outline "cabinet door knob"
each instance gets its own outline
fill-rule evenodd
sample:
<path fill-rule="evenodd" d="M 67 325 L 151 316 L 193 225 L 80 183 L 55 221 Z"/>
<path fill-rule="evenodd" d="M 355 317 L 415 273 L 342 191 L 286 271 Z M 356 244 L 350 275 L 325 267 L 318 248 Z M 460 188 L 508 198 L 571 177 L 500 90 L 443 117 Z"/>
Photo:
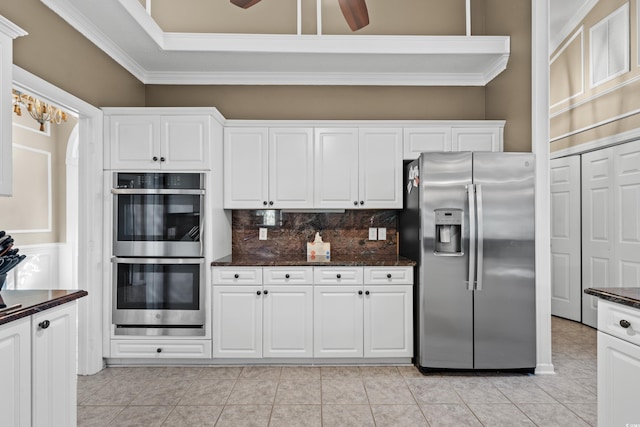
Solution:
<path fill-rule="evenodd" d="M 290 278 L 290 275 L 289 274 L 285 274 L 285 278 L 288 279 Z"/>
<path fill-rule="evenodd" d="M 368 291 L 365 291 L 365 295 L 370 295 L 370 291 L 366 290 Z"/>
<path fill-rule="evenodd" d="M 267 295 L 269 291 L 267 289 L 266 291 L 265 289 L 264 294 Z"/>
<path fill-rule="evenodd" d="M 257 293 L 257 295 L 261 295 L 262 293 L 262 292 L 258 290 Z"/>
<path fill-rule="evenodd" d="M 263 205 L 266 206 L 268 204 L 267 201 L 263 201 Z"/>
<path fill-rule="evenodd" d="M 341 274 L 337 274 L 336 277 L 338 279 L 342 278 L 341 277 Z"/>
<path fill-rule="evenodd" d="M 392 276 L 389 272 L 387 275 L 387 279 L 388 277 L 390 279 Z"/>
<path fill-rule="evenodd" d="M 160 161 L 163 162 L 165 162 L 166 158 L 165 160 L 165 157 L 160 157 Z"/>
<path fill-rule="evenodd" d="M 239 274 L 234 274 L 234 278 L 237 279 L 239 278 Z"/>
<path fill-rule="evenodd" d="M 364 205 L 364 201 L 360 201 L 360 205 Z"/>
<path fill-rule="evenodd" d="M 45 320 L 41 322 L 38 325 L 40 329 L 46 329 L 50 326 L 50 322 L 49 320 Z"/>
<path fill-rule="evenodd" d="M 358 292 L 358 295 L 362 295 L 363 293 L 362 289 L 361 291 L 360 289 Z"/>
<path fill-rule="evenodd" d="M 162 348 L 157 348 L 156 351 L 157 353 L 161 353 L 162 352 Z"/>
<path fill-rule="evenodd" d="M 269 205 L 271 206 L 275 203 L 273 201 L 269 201 Z"/>
<path fill-rule="evenodd" d="M 155 156 L 151 159 L 154 161 L 157 161 L 158 159 L 159 158 Z"/>
<path fill-rule="evenodd" d="M 358 202 L 356 201 L 353 202 L 355 207 L 356 206 L 358 205 Z"/>
<path fill-rule="evenodd" d="M 619 323 L 621 327 L 625 328 L 625 329 L 630 327 L 631 326 L 630 322 L 624 319 L 621 319 Z"/>

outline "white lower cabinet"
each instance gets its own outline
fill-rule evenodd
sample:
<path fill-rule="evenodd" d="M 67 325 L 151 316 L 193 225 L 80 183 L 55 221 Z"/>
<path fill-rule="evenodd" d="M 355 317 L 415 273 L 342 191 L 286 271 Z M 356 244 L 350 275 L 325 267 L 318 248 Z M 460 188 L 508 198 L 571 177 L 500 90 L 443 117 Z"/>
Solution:
<path fill-rule="evenodd" d="M 318 358 L 325 357 L 363 357 L 363 289 L 362 285 L 348 285 L 344 286 L 314 286 L 314 356 Z"/>
<path fill-rule="evenodd" d="M 214 278 L 230 277 L 227 281 L 222 278 L 223 286 L 213 282 L 213 357 L 245 358 L 302 357 L 312 357 L 313 288 L 311 284 L 311 268 L 264 268 L 264 284 L 243 285 L 240 279 L 252 269 L 214 269 Z M 262 274 L 254 274 L 254 283 L 261 282 Z M 225 284 L 234 280 L 238 282 L 234 285 Z"/>
<path fill-rule="evenodd" d="M 413 285 L 391 285 L 389 286 L 365 286 L 364 313 L 364 357 L 412 357 L 413 353 Z"/>
<path fill-rule="evenodd" d="M 111 357 L 116 358 L 149 358 L 162 359 L 181 358 L 179 359 L 193 358 L 202 359 L 211 357 L 211 340 L 177 340 L 172 340 L 111 340 Z"/>
<path fill-rule="evenodd" d="M 640 310 L 598 299 L 597 367 L 597 384 L 598 426 L 627 426 L 640 425 L 640 407 L 638 403 L 638 384 L 640 384 Z"/>
<path fill-rule="evenodd" d="M 76 426 L 76 390 L 76 303 L 68 303 L 10 323 L 0 327 L 0 374 L 3 389 L 0 401 L 0 410 L 2 414 L 2 425 L 19 426 Z"/>
<path fill-rule="evenodd" d="M 77 329 L 76 304 L 67 304 L 36 314 L 32 316 L 32 388 L 32 425 L 37 426 L 72 426 L 76 424 L 76 371 L 76 362 L 77 358 L 76 349 Z"/>
<path fill-rule="evenodd" d="M 213 358 L 411 358 L 413 353 L 413 267 L 278 267 L 252 268 L 213 267 Z"/>
<path fill-rule="evenodd" d="M 213 285 L 213 301 L 212 310 L 213 326 L 212 330 L 213 340 L 213 357 L 231 357 L 258 358 L 262 357 L 262 285 L 240 286 L 221 286 Z"/>
<path fill-rule="evenodd" d="M 31 318 L 24 318 L 0 327 L 0 378 L 2 378 L 2 389 L 0 403 L 0 412 L 2 416 L 2 422 L 8 426 L 27 427 L 31 425 L 31 338 L 30 330 Z"/>

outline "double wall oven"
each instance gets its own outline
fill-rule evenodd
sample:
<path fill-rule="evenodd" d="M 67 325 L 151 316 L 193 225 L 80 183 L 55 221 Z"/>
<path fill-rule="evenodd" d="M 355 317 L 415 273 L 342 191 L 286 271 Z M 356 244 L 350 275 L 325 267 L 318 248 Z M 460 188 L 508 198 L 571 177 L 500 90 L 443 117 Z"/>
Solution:
<path fill-rule="evenodd" d="M 205 269 L 203 253 L 204 173 L 180 173 L 114 172 L 112 190 L 114 227 L 113 232 L 113 304 L 112 317 L 116 335 L 184 335 L 191 336 L 204 335 L 205 313 Z"/>

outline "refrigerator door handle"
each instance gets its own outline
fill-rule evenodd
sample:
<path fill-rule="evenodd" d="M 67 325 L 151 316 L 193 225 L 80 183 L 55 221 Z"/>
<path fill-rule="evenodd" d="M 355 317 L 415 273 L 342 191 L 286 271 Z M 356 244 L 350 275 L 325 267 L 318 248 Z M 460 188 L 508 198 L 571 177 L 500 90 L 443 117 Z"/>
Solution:
<path fill-rule="evenodd" d="M 476 290 L 481 291 L 482 289 L 483 267 L 483 238 L 484 240 L 483 231 L 483 208 L 482 185 L 477 183 L 476 187 L 477 209 L 477 262 L 476 285 Z"/>
<path fill-rule="evenodd" d="M 475 185 L 471 184 L 466 186 L 468 196 L 469 214 L 469 254 L 468 277 L 467 289 L 470 291 L 474 291 L 476 254 L 476 221 L 475 214 L 476 210 L 475 205 Z"/>

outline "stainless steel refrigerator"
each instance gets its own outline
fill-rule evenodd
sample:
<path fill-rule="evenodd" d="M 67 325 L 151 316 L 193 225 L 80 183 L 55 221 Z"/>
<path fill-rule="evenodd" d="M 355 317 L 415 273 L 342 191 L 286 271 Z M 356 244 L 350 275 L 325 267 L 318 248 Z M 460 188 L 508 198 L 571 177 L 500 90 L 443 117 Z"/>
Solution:
<path fill-rule="evenodd" d="M 401 254 L 418 261 L 415 304 L 416 322 L 415 363 L 422 371 L 446 369 L 533 370 L 536 364 L 536 335 L 534 241 L 534 155 L 530 153 L 484 153 L 460 152 L 456 153 L 422 153 L 419 159 L 406 165 L 404 207 L 399 221 Z"/>

